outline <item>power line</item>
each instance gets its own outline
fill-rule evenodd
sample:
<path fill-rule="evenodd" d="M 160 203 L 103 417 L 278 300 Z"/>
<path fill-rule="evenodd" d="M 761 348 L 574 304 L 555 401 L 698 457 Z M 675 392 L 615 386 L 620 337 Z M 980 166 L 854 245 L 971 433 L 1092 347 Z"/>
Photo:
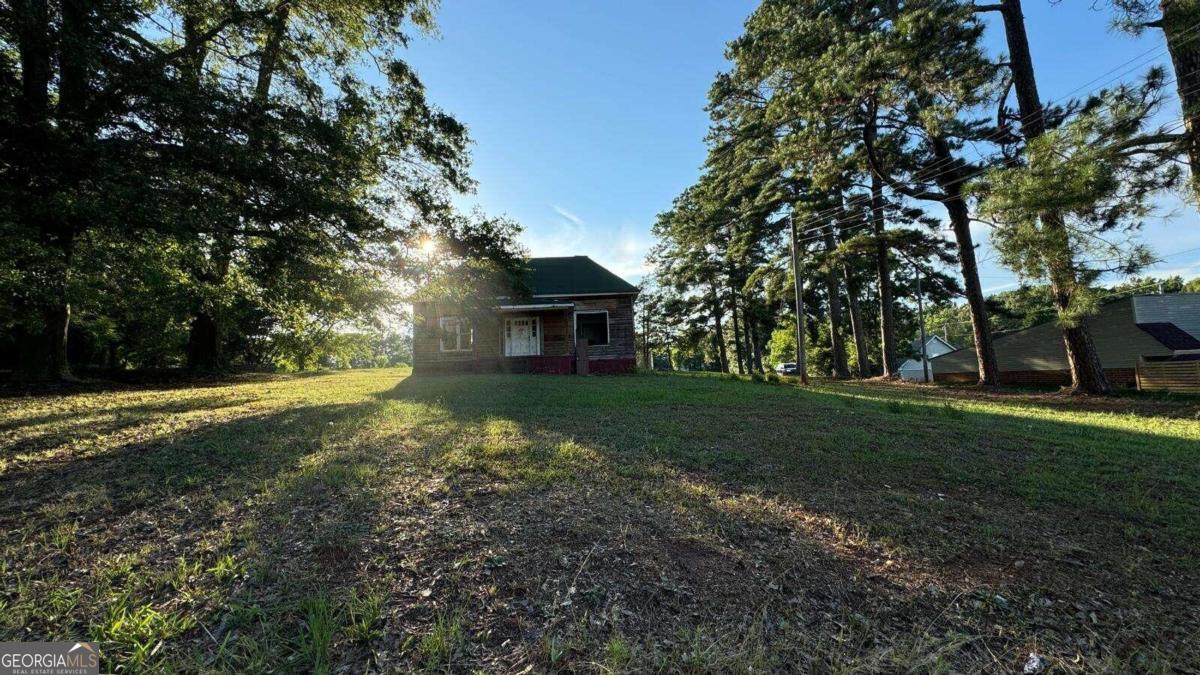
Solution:
<path fill-rule="evenodd" d="M 1110 292 L 1102 295 L 1097 299 L 1104 300 L 1109 299 L 1125 293 L 1149 287 L 1156 287 L 1161 284 L 1162 279 L 1150 279 L 1131 287 L 1118 290 L 1110 289 Z M 1160 257 L 1156 262 L 1163 262 L 1167 259 L 1195 252 L 1200 252 L 1200 246 L 1188 249 L 1182 250 L 1169 254 Z M 943 323 L 970 323 L 970 319 L 950 319 Z M 1024 288 L 1024 284 L 1017 283 Z"/>
<path fill-rule="evenodd" d="M 1021 120 L 1022 124 L 1026 124 L 1047 112 L 1054 104 L 1070 98 L 1093 83 L 1103 80 L 1103 84 L 1095 90 L 1102 89 L 1112 82 L 1145 65 L 1142 61 L 1149 55 L 1152 61 L 1168 51 L 1163 47 L 1156 47 L 1139 54 L 1057 98 L 1047 101 L 1037 113 Z M 822 233 L 816 236 L 797 239 L 795 243 L 799 246 L 824 239 L 824 231 L 833 227 L 865 216 L 861 214 L 847 214 L 845 203 L 816 212 L 799 226 L 805 228 L 800 234 Z M 962 158 L 950 157 L 928 165 L 924 170 L 939 168 L 937 172 L 925 176 L 924 181 L 934 181 L 959 167 L 952 166 Z M 860 223 L 841 229 L 839 234 L 854 233 L 875 224 L 868 219 Z M 1185 42 L 1200 36 L 1200 21 L 1181 33 L 1186 36 L 1181 42 Z M 982 167 L 978 170 L 956 178 L 962 183 L 988 172 L 988 167 Z M 1186 119 L 1161 128 L 1162 133 L 1170 133 L 1186 124 Z M 840 212 L 845 215 L 811 228 L 806 227 L 819 222 L 829 215 Z M 978 141 L 989 141 L 999 139 L 1006 131 L 998 130 Z M 1181 97 L 1200 89 L 1200 83 L 1180 92 Z M 1162 84 L 1163 88 L 1179 80 L 1168 78 Z M 850 201 L 864 203 L 868 198 L 864 196 Z M 1104 79 L 1108 75 L 1121 70 L 1118 75 Z M 1129 64 L 1136 63 L 1134 67 L 1126 68 Z"/>
<path fill-rule="evenodd" d="M 835 225 L 852 220 L 857 219 L 857 215 L 849 214 L 841 218 L 833 219 L 818 227 L 811 230 L 814 231 L 822 231 L 831 225 Z M 1161 128 L 1162 133 L 1170 134 L 1182 128 L 1186 125 L 1186 119 L 1181 119 L 1169 125 L 1166 125 Z M 981 167 L 980 169 L 957 178 L 960 183 L 983 175 L 991 169 L 987 167 Z M 1200 82 L 1186 89 L 1185 93 L 1190 93 L 1196 91 L 1200 91 Z M 814 237 L 802 241 L 814 241 L 823 237 Z M 942 172 L 930 177 L 934 178 L 947 172 Z M 817 221 L 813 221 L 808 221 L 804 224 Z"/>
<path fill-rule="evenodd" d="M 1038 112 L 1022 121 L 1023 125 L 1045 114 L 1053 105 L 1064 101 L 1094 82 L 1134 61 L 1139 61 L 1148 54 L 1154 51 L 1153 58 L 1157 58 L 1168 52 L 1166 47 L 1154 47 L 1086 83 L 1055 99 L 1048 100 Z M 926 171 L 937 168 L 937 172 L 928 176 L 928 181 L 944 175 L 953 169 L 952 165 L 961 158 L 951 157 L 933 163 L 925 167 Z M 824 217 L 842 210 L 845 206 L 835 206 L 820 211 L 799 225 L 803 228 L 819 221 Z M 1181 33 L 1188 36 L 1178 43 L 1181 44 L 1200 36 L 1200 21 Z M 1130 68 L 1113 77 L 1106 80 L 1092 91 L 1097 91 L 1130 73 L 1136 68 Z M 1006 132 L 999 130 L 972 142 L 992 142 L 1002 137 Z M 1168 78 L 1162 83 L 1164 87 L 1177 82 L 1178 78 Z M 822 228 L 803 229 L 802 234 L 807 234 Z M 1192 93 L 1197 87 L 1193 86 L 1186 89 L 1183 94 Z M 1138 68 L 1145 64 L 1138 64 Z"/>

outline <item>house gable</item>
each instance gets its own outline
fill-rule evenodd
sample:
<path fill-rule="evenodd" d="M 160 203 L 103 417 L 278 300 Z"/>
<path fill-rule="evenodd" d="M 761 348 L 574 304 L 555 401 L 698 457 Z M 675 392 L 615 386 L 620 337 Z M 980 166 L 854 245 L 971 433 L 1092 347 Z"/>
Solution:
<path fill-rule="evenodd" d="M 1134 321 L 1141 329 L 1172 350 L 1191 350 L 1200 349 L 1200 294 L 1186 293 L 1164 295 L 1133 296 Z"/>

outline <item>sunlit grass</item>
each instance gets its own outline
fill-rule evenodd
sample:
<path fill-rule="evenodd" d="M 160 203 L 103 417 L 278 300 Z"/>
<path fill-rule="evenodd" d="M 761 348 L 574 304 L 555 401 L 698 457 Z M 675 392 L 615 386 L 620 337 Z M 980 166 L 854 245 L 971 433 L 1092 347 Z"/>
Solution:
<path fill-rule="evenodd" d="M 815 670 L 974 670 L 997 654 L 1006 670 L 1035 647 L 1086 669 L 1188 665 L 1187 616 L 1200 539 L 1200 423 L 1194 403 L 1166 401 L 1084 401 L 1020 394 L 978 398 L 968 390 L 839 383 L 800 388 L 766 378 L 654 375 L 622 377 L 470 376 L 407 378 L 407 370 L 377 370 L 288 377 L 248 377 L 210 386 L 119 389 L 0 400 L 0 639 L 70 639 L 84 635 L 101 642 L 107 669 L 208 671 L 517 670 L 774 670 L 795 666 Z M 1036 627 L 1048 620 L 1059 626 L 1062 641 Z M 1076 655 L 1078 634 L 1098 644 Z M 1105 612 L 1138 617 L 1136 624 L 1108 619 Z M 1103 594 L 1099 609 L 1074 610 Z M 1173 590 L 1145 600 L 1161 584 Z"/>

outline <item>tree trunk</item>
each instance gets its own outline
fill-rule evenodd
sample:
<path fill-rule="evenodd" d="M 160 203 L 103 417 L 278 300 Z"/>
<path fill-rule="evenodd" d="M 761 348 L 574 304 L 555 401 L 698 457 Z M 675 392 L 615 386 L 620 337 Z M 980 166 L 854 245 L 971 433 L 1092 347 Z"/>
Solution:
<path fill-rule="evenodd" d="M 840 292 L 836 271 L 832 265 L 826 265 L 824 273 L 824 283 L 827 296 L 832 357 L 832 376 L 844 379 L 849 377 L 849 372 L 846 349 L 842 334 L 841 327 L 843 322 Z M 830 223 L 824 230 L 823 242 L 827 254 L 831 256 L 836 247 Z"/>
<path fill-rule="evenodd" d="M 986 386 L 1000 385 L 998 369 L 990 323 L 980 282 L 973 238 L 970 229 L 970 216 L 968 207 L 961 195 L 963 181 L 958 161 L 952 155 L 949 145 L 941 137 L 933 137 L 932 142 L 935 160 L 933 164 L 944 168 L 938 173 L 937 182 L 947 197 L 943 202 L 949 216 L 959 251 L 960 268 L 971 318 L 979 377 L 978 384 Z"/>
<path fill-rule="evenodd" d="M 265 108 L 269 98 L 273 77 L 278 68 L 283 49 L 283 43 L 287 35 L 290 15 L 290 3 L 282 3 L 272 16 L 270 22 L 270 30 L 266 38 L 259 65 L 255 87 L 254 102 L 260 109 Z"/>
<path fill-rule="evenodd" d="M 202 300 L 195 310 L 189 329 L 188 354 L 187 362 L 189 369 L 199 371 L 214 371 L 223 369 L 226 365 L 223 344 L 222 326 L 218 311 L 206 300 Z M 218 287 L 224 284 L 230 267 L 233 244 L 225 235 L 215 241 L 205 268 L 197 275 L 200 283 Z"/>
<path fill-rule="evenodd" d="M 731 287 L 730 292 L 731 320 L 733 325 L 734 335 L 735 357 L 739 374 L 745 374 L 748 370 L 745 364 L 746 355 L 742 339 L 743 333 L 739 319 L 738 296 L 735 290 Z"/>
<path fill-rule="evenodd" d="M 210 372 L 219 370 L 224 366 L 220 321 L 216 311 L 206 301 L 200 300 L 192 314 L 186 354 L 189 371 Z M 201 19 L 193 14 L 185 14 L 183 18 L 184 40 L 189 50 L 188 55 L 181 63 L 181 79 L 191 95 L 199 97 L 204 64 L 208 53 L 207 47 L 200 42 L 202 29 Z M 199 265 L 194 275 L 198 286 L 223 286 L 228 269 L 232 243 L 225 232 L 210 232 L 213 241 L 207 255 L 208 259 Z M 192 119 L 184 130 L 184 145 L 191 145 L 198 142 L 197 134 L 202 126 L 203 121 Z M 258 80 L 262 80 L 261 66 Z"/>
<path fill-rule="evenodd" d="M 201 310 L 195 313 L 189 328 L 189 337 L 187 349 L 187 365 L 190 370 L 204 372 L 219 370 L 223 362 L 221 351 L 220 333 L 218 320 L 209 312 Z"/>
<path fill-rule="evenodd" d="M 1063 339 L 1072 380 L 1072 390 L 1079 392 L 1106 395 L 1112 393 L 1098 356 L 1085 317 L 1077 325 L 1063 328 Z M 1061 312 L 1068 308 L 1070 299 L 1068 295 L 1059 294 L 1051 285 L 1056 299 L 1056 305 Z"/>
<path fill-rule="evenodd" d="M 74 249 L 75 235 L 70 225 L 59 223 L 62 229 L 54 239 L 53 247 L 61 257 L 61 262 L 55 266 L 51 295 L 43 312 L 44 328 L 48 350 L 47 373 L 51 379 L 70 380 L 74 379 L 70 369 L 68 351 L 68 338 L 71 315 L 71 306 L 68 299 L 68 287 Z"/>
<path fill-rule="evenodd" d="M 715 325 L 714 341 L 717 352 L 720 372 L 729 373 L 729 365 L 723 331 L 723 313 L 716 285 L 712 284 L 712 314 Z"/>
<path fill-rule="evenodd" d="M 641 335 L 642 339 L 642 367 L 652 369 L 651 354 L 649 339 L 649 310 L 644 304 L 642 308 L 643 320 Z"/>
<path fill-rule="evenodd" d="M 24 165 L 17 172 L 28 200 L 16 206 L 21 222 L 50 255 L 34 262 L 28 273 L 40 282 L 34 296 L 26 298 L 28 315 L 40 319 L 39 331 L 24 343 L 29 357 L 21 366 L 22 375 L 35 378 L 72 379 L 68 357 L 68 340 L 71 312 L 68 296 L 70 272 L 78 228 L 74 216 L 61 207 L 47 208 L 55 193 L 71 192 L 88 160 L 86 151 L 63 171 L 54 173 L 64 158 L 51 156 L 51 134 L 66 136 L 65 141 L 82 150 L 92 128 L 86 122 L 87 84 L 93 61 L 86 3 L 70 0 L 61 3 L 58 41 L 50 39 L 50 9 L 46 0 L 25 0 L 12 5 L 12 21 L 16 29 L 18 54 L 22 67 L 21 95 L 16 102 L 20 148 L 17 154 Z M 52 125 L 50 87 L 54 63 L 58 64 L 58 95 L 54 106 L 59 122 Z M 57 44 L 57 60 L 51 50 Z"/>
<path fill-rule="evenodd" d="M 1200 116 L 1200 43 L 1196 38 L 1195 32 L 1200 21 L 1200 0 L 1163 0 L 1160 6 L 1162 15 L 1161 23 L 1175 74 L 1177 93 L 1180 99 L 1187 141 L 1187 149 L 1191 171 L 1191 182 L 1194 198 L 1200 201 L 1200 131 L 1197 127 Z"/>
<path fill-rule="evenodd" d="M 789 219 L 791 231 L 791 261 L 794 280 L 795 306 L 795 324 L 797 348 L 796 360 L 798 375 L 802 384 L 808 385 L 806 354 L 806 342 L 805 327 L 806 312 L 804 304 L 802 266 L 800 260 L 801 252 L 797 226 L 794 217 Z"/>
<path fill-rule="evenodd" d="M 756 372 L 762 373 L 765 372 L 762 361 L 762 347 L 759 329 L 758 322 L 752 321 L 748 323 L 748 328 L 751 334 L 750 340 L 753 358 L 753 366 Z"/>
<path fill-rule="evenodd" d="M 51 76 L 51 41 L 49 33 L 49 10 L 47 0 L 16 0 L 12 6 L 14 28 L 17 36 L 18 49 L 21 66 L 21 95 L 17 102 L 17 112 L 24 134 L 35 134 L 38 140 L 43 140 L 47 129 L 49 106 L 49 84 Z M 34 139 L 24 136 L 26 143 Z"/>
<path fill-rule="evenodd" d="M 858 278 L 847 264 L 842 264 L 841 269 L 846 292 L 846 303 L 856 355 L 858 377 L 866 379 L 871 375 L 868 343 L 862 318 L 860 301 L 861 291 Z M 838 192 L 837 197 L 841 206 L 838 212 L 839 222 L 846 222 L 849 218 L 844 206 L 844 192 Z"/>
<path fill-rule="evenodd" d="M 843 265 L 842 269 L 847 293 L 847 306 L 856 353 L 859 378 L 869 378 L 871 373 L 869 358 L 869 351 L 860 306 L 860 289 L 858 281 L 848 266 Z"/>
<path fill-rule="evenodd" d="M 896 360 L 895 329 L 894 324 L 894 293 L 890 270 L 889 247 L 884 239 L 885 225 L 883 189 L 883 180 L 872 171 L 871 182 L 871 216 L 876 242 L 876 268 L 879 290 L 881 341 L 881 364 L 884 377 L 891 377 L 895 376 Z"/>
<path fill-rule="evenodd" d="M 1000 0 L 1001 12 L 1005 25 L 1011 71 L 1022 122 L 1022 133 L 1028 142 L 1041 136 L 1046 131 L 1043 108 L 1039 95 L 1020 0 Z M 1063 329 L 1063 339 L 1071 371 L 1073 391 L 1108 395 L 1110 389 L 1086 322 L 1081 320 L 1077 325 Z M 1047 256 L 1050 280 L 1060 314 L 1069 309 L 1074 286 L 1078 281 L 1064 221 L 1060 213 L 1047 212 L 1040 215 L 1042 227 L 1051 234 L 1060 249 Z"/>
<path fill-rule="evenodd" d="M 21 93 L 16 102 L 18 130 L 13 139 L 17 145 L 13 159 L 21 164 L 21 186 L 29 198 L 13 205 L 30 237 L 44 238 L 47 228 L 40 207 L 48 201 L 51 179 L 46 175 L 50 128 L 49 117 L 51 62 L 48 7 L 45 0 L 19 0 L 11 5 L 21 68 Z M 54 318 L 39 292 L 22 299 L 20 312 L 30 318 L 40 319 L 41 323 L 34 322 L 18 324 L 13 331 L 20 356 L 17 367 L 19 378 L 39 379 L 53 376 L 52 356 L 57 350 L 54 344 L 55 331 L 50 328 Z M 22 275 L 50 277 L 45 270 L 28 268 L 22 265 Z"/>
<path fill-rule="evenodd" d="M 743 329 L 743 339 L 745 344 L 747 372 L 754 372 L 755 368 L 754 361 L 754 348 L 752 322 L 747 300 L 743 297 L 742 317 Z"/>

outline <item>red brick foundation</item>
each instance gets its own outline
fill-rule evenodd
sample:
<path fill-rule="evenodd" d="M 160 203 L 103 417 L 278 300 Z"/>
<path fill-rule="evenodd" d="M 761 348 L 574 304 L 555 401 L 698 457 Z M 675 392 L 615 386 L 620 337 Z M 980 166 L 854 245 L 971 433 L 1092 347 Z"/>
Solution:
<path fill-rule="evenodd" d="M 574 358 L 567 356 L 536 356 L 532 357 L 515 357 L 499 359 L 484 359 L 418 364 L 414 369 L 414 374 L 515 373 L 568 375 L 574 373 Z M 635 372 L 635 359 L 591 359 L 588 364 L 590 374 L 609 375 Z"/>
<path fill-rule="evenodd" d="M 535 356 L 531 357 L 496 358 L 438 362 L 418 364 L 414 367 L 414 374 L 452 374 L 475 373 L 502 373 L 570 374 L 573 369 L 573 359 L 565 356 Z"/>
<path fill-rule="evenodd" d="M 1042 371 L 1001 371 L 1000 376 L 1001 385 L 1026 386 L 1066 386 L 1071 384 L 1070 372 L 1066 370 L 1046 370 Z M 1131 368 L 1115 368 L 1103 370 L 1111 386 L 1132 388 L 1136 386 L 1136 370 Z M 974 372 L 957 372 L 955 373 L 937 373 L 933 376 L 936 382 L 957 383 L 973 383 L 978 381 L 978 374 Z"/>

